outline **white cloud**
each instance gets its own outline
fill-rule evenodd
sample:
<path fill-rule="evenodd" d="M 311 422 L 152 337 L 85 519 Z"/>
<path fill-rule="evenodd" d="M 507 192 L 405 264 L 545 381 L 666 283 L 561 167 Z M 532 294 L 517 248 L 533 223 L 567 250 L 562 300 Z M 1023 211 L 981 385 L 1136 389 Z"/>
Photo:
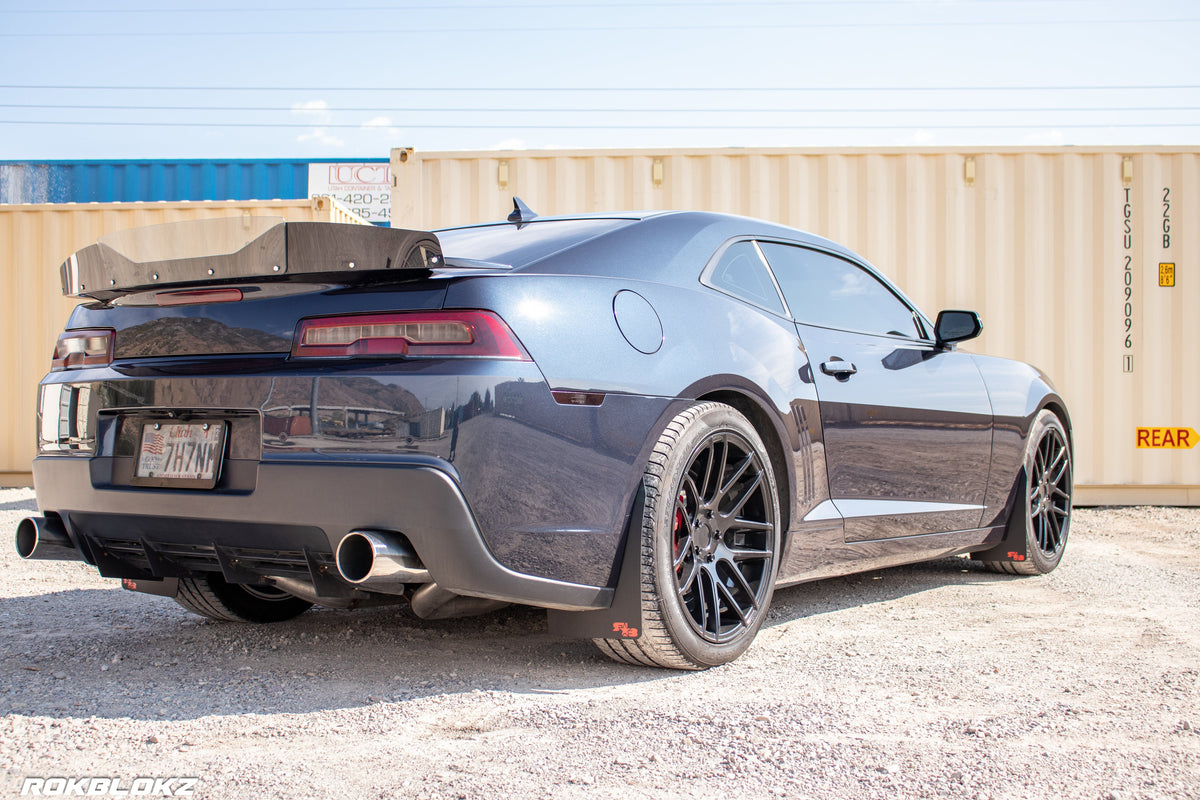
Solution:
<path fill-rule="evenodd" d="M 307 142 L 312 141 L 324 145 L 334 147 L 343 147 L 346 142 L 329 133 L 324 129 L 319 127 L 314 129 L 309 133 L 302 134 L 296 138 L 298 142 Z"/>
<path fill-rule="evenodd" d="M 489 150 L 526 150 L 528 146 L 525 140 L 518 138 L 509 138 L 496 143 L 486 148 Z"/>
<path fill-rule="evenodd" d="M 333 123 L 333 116 L 326 101 L 322 100 L 311 100 L 306 102 L 293 104 L 291 110 L 292 114 L 314 125 L 312 130 L 297 137 L 297 142 L 312 142 L 331 147 L 343 147 L 346 143 L 321 126 Z"/>
<path fill-rule="evenodd" d="M 403 132 L 401 128 L 394 126 L 390 118 L 385 116 L 377 116 L 362 124 L 363 128 L 369 129 L 376 131 L 382 132 L 391 138 L 395 139 L 401 136 Z"/>
<path fill-rule="evenodd" d="M 310 116 L 315 116 L 327 121 L 330 116 L 328 103 L 323 100 L 313 100 L 302 103 L 296 103 L 292 105 L 292 113 Z"/>

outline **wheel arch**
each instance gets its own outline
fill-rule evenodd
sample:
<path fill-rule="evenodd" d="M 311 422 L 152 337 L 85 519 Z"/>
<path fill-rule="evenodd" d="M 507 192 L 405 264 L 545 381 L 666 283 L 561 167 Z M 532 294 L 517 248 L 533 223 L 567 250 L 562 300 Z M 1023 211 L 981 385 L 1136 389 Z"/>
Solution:
<path fill-rule="evenodd" d="M 1035 420 L 1042 410 L 1047 410 L 1056 415 L 1066 431 L 1068 448 L 1073 460 L 1074 456 L 1074 442 L 1072 426 L 1065 402 L 1060 396 L 1052 392 L 1047 392 L 1029 414 L 1025 421 L 1022 437 L 1022 460 L 1013 476 L 1013 482 L 1004 506 L 1003 519 L 1010 519 L 1020 501 L 1019 493 L 1026 476 L 1023 457 L 1023 453 Z"/>
<path fill-rule="evenodd" d="M 1056 394 L 1050 394 L 1045 397 L 1039 407 L 1038 411 L 1045 409 L 1050 411 L 1058 417 L 1062 424 L 1067 435 L 1069 445 L 1073 456 L 1074 448 L 1074 437 L 1072 424 L 1064 401 Z"/>
<path fill-rule="evenodd" d="M 696 402 L 719 402 L 731 406 L 746 417 L 759 435 L 766 447 L 776 479 L 776 492 L 778 496 L 780 511 L 780 550 L 785 546 L 790 525 L 795 482 L 794 464 L 787 458 L 784 443 L 787 439 L 787 435 L 781 424 L 764 408 L 760 400 L 748 393 L 731 388 L 710 389 L 695 398 Z"/>

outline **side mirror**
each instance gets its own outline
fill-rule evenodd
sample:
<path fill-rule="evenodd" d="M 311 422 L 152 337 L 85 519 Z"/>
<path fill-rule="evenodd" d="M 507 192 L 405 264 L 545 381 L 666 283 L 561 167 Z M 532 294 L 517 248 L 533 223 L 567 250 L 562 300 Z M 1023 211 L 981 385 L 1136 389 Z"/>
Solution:
<path fill-rule="evenodd" d="M 978 314 L 972 311 L 952 310 L 943 310 L 938 315 L 935 325 L 935 332 L 936 342 L 939 347 L 975 338 L 982 332 L 983 326 Z"/>

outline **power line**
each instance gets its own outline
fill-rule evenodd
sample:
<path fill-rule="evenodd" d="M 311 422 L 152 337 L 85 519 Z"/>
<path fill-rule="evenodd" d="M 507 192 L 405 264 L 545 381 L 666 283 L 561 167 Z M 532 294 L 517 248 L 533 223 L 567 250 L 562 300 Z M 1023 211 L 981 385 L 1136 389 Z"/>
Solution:
<path fill-rule="evenodd" d="M 386 123 L 375 125 L 344 123 L 259 123 L 96 121 L 62 120 L 0 120 L 0 125 L 139 127 L 328 129 L 440 129 L 453 130 L 482 129 L 591 130 L 687 130 L 694 131 L 700 128 L 708 130 L 766 131 L 771 130 L 849 130 L 990 129 L 1041 129 L 1200 128 L 1200 123 L 1129 123 L 1015 124 L 932 124 L 892 125 L 712 125 L 564 124 L 545 125 L 532 123 L 465 124 L 443 123 Z"/>
<path fill-rule="evenodd" d="M 440 4 L 365 6 L 338 6 L 336 11 L 405 12 L 420 10 L 500 10 L 506 12 L 518 9 L 550 9 L 570 11 L 584 9 L 639 8 L 689 9 L 696 7 L 729 7 L 729 0 L 684 0 L 680 2 L 622 2 L 565 4 L 560 2 L 534 3 L 507 3 L 500 8 L 493 4 Z M 328 5 L 312 6 L 232 6 L 222 7 L 206 6 L 191 8 L 163 8 L 159 6 L 147 6 L 121 9 L 101 8 L 22 9 L 0 10 L 0 14 L 27 15 L 75 14 L 141 14 L 238 12 L 243 13 L 288 11 L 290 13 L 331 10 Z M 856 6 L 906 6 L 906 0 L 748 0 L 738 3 L 739 7 Z M 1095 0 L 990 0 L 982 6 L 1027 5 L 1073 5 L 1090 4 Z"/>
<path fill-rule="evenodd" d="M 315 92 L 437 92 L 608 93 L 624 92 L 633 93 L 707 93 L 738 92 L 745 93 L 820 92 L 913 92 L 1053 91 L 1057 92 L 1106 91 L 1192 90 L 1200 89 L 1200 84 L 1019 85 L 985 86 L 972 85 L 900 86 L 801 86 L 779 87 L 749 86 L 660 86 L 656 87 L 640 86 L 609 87 L 587 86 L 477 86 L 473 87 L 453 86 L 374 87 L 354 86 L 191 86 L 141 85 L 19 84 L 0 84 L 0 89 L 107 91 L 156 91 L 269 92 L 292 91 Z"/>
<path fill-rule="evenodd" d="M 644 26 L 619 25 L 605 26 L 590 25 L 533 27 L 529 26 L 460 28 L 450 27 L 286 30 L 236 30 L 199 31 L 191 30 L 150 31 L 116 31 L 0 33 L 0 38 L 172 38 L 217 37 L 355 36 L 376 35 L 404 36 L 446 33 L 461 34 L 477 33 L 498 34 L 560 33 L 577 31 L 619 33 L 643 32 L 660 33 L 664 31 L 795 30 L 880 28 L 906 29 L 923 28 L 998 26 L 1050 26 L 1176 24 L 1200 22 L 1200 17 L 1187 18 L 1117 19 L 1068 19 L 936 21 L 882 22 L 781 23 L 688 25 L 667 23 Z"/>
<path fill-rule="evenodd" d="M 742 113 L 765 114 L 828 114 L 835 113 L 858 114 L 911 113 L 1062 113 L 1191 112 L 1200 111 L 1200 106 L 1111 106 L 1077 107 L 921 107 L 886 108 L 810 107 L 796 108 L 756 108 L 706 107 L 702 108 L 558 107 L 402 107 L 381 106 L 361 107 L 235 106 L 187 105 L 119 105 L 39 104 L 16 104 L 0 103 L 0 108 L 21 109 L 45 109 L 79 111 L 202 111 L 281 112 L 313 114 L 336 113 L 539 113 L 623 113 L 635 114 L 650 113 L 661 114 L 696 113 L 719 114 Z"/>

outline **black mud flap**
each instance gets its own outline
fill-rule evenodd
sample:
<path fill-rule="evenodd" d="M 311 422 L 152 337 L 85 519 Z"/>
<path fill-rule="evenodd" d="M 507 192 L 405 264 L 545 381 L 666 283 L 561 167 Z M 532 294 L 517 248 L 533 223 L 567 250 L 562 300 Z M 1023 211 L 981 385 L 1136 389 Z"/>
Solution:
<path fill-rule="evenodd" d="M 587 611 L 548 610 L 549 633 L 569 638 L 604 639 L 638 639 L 642 631 L 641 604 L 641 522 L 643 518 L 642 496 L 640 490 L 630 518 L 620 570 L 611 606 L 606 609 Z"/>
<path fill-rule="evenodd" d="M 178 593 L 178 578 L 153 579 L 133 578 L 123 578 L 120 583 L 124 589 L 141 593 L 174 598 Z"/>
<path fill-rule="evenodd" d="M 1001 541 L 989 549 L 970 553 L 970 557 L 976 560 L 998 562 L 1024 562 L 1027 557 L 1027 535 L 1025 515 L 1023 511 L 1029 501 L 1026 470 L 1023 466 L 1018 474 L 1017 483 L 1012 493 L 1011 511 Z"/>

